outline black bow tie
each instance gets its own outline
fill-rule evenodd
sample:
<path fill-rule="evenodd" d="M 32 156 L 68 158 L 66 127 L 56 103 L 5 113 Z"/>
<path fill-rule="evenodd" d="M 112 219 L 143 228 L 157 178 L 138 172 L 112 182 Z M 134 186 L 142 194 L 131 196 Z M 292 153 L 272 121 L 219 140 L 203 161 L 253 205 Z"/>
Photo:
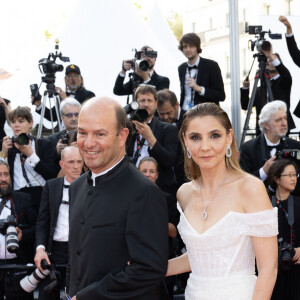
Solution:
<path fill-rule="evenodd" d="M 191 71 L 193 69 L 198 69 L 198 66 L 196 65 L 192 65 L 194 66 L 188 66 L 188 70 Z"/>
<path fill-rule="evenodd" d="M 65 188 L 69 189 L 70 185 L 65 185 L 64 183 L 64 188 Z"/>
<path fill-rule="evenodd" d="M 281 148 L 282 148 L 280 144 L 276 145 L 267 145 L 267 146 L 270 151 L 275 148 L 277 150 L 281 150 Z"/>

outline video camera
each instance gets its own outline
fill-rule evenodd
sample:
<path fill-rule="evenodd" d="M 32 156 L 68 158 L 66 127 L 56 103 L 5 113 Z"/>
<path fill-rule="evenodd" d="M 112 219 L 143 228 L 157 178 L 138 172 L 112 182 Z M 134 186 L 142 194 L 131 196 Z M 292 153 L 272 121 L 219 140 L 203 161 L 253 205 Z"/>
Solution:
<path fill-rule="evenodd" d="M 256 36 L 256 40 L 249 40 L 249 49 L 251 49 L 251 51 L 254 51 L 255 47 L 260 54 L 264 49 L 265 51 L 270 50 L 271 46 L 270 42 L 265 39 L 264 37 L 267 32 L 269 36 L 272 39 L 282 39 L 282 35 L 277 33 L 273 34 L 272 34 L 270 30 L 268 31 L 262 31 L 262 26 L 260 25 L 246 25 L 246 29 L 245 31 L 251 35 L 255 35 Z"/>
<path fill-rule="evenodd" d="M 58 53 L 59 47 L 59 41 L 57 38 L 56 41 L 55 49 L 56 49 L 55 53 L 49 53 L 48 58 L 43 58 L 39 60 L 39 68 L 41 73 L 46 75 L 42 77 L 42 81 L 48 84 L 54 83 L 55 81 L 55 73 L 58 72 L 62 72 L 64 68 L 63 65 L 55 63 L 57 58 L 64 62 L 68 62 L 70 61 L 69 57 L 62 56 L 62 52 Z"/>
<path fill-rule="evenodd" d="M 148 112 L 144 109 L 139 109 L 139 105 L 137 101 L 133 101 L 124 107 L 123 108 L 127 115 L 129 115 L 129 119 L 138 121 L 142 123 L 146 121 L 148 117 Z"/>
<path fill-rule="evenodd" d="M 300 150 L 298 149 L 284 149 L 280 151 L 277 151 L 275 155 L 276 157 L 276 159 L 280 159 L 285 158 L 290 159 L 294 159 L 299 161 L 300 159 Z"/>
<path fill-rule="evenodd" d="M 17 229 L 16 231 L 17 223 L 15 217 L 12 215 L 8 215 L 6 219 L 1 219 L 0 222 L 0 233 L 6 236 L 6 245 L 7 251 L 11 253 L 15 253 L 19 248 L 19 244 L 18 240 Z"/>

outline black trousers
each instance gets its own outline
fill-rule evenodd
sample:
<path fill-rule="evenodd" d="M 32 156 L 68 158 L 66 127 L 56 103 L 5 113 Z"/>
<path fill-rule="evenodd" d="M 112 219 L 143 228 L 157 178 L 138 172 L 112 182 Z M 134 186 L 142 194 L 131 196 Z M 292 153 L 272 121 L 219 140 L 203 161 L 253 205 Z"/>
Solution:
<path fill-rule="evenodd" d="M 39 288 L 39 300 L 59 300 L 60 298 L 60 289 L 65 286 L 66 268 L 61 268 L 57 271 L 59 271 L 60 278 L 59 279 L 57 275 L 57 284 L 55 288 L 49 293 L 45 292 L 44 289 L 46 287 L 50 284 L 51 281 L 49 276 L 48 276 L 40 283 Z M 59 242 L 53 241 L 50 258 L 51 264 L 62 265 L 66 265 L 68 261 L 68 243 L 66 242 Z"/>
<path fill-rule="evenodd" d="M 12 297 L 8 297 L 5 292 L 5 279 L 7 272 L 7 270 L 0 270 L 0 300 L 4 300 L 4 296 L 6 296 L 6 300 L 33 300 L 33 293 L 29 294 L 26 294 L 26 296 L 17 297 L 17 296 Z M 14 259 L 0 260 L 0 265 L 16 264 L 18 263 L 18 259 L 16 258 Z"/>

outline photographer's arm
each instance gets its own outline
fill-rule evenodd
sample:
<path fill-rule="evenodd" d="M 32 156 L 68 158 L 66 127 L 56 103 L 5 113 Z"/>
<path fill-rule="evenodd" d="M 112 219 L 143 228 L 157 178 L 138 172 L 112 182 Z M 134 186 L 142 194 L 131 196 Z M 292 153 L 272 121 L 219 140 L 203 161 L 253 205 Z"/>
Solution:
<path fill-rule="evenodd" d="M 0 104 L 3 108 L 5 112 L 6 122 L 7 120 L 8 125 L 10 125 L 10 121 L 8 117 L 9 112 L 12 110 L 11 107 L 10 102 L 6 103 L 4 99 L 1 96 L 0 99 Z"/>
<path fill-rule="evenodd" d="M 113 89 L 113 93 L 116 95 L 122 96 L 123 95 L 128 95 L 133 94 L 133 90 L 132 81 L 130 80 L 126 83 L 124 85 L 124 81 L 126 74 L 126 73 L 129 69 L 130 71 L 132 64 L 128 62 L 132 60 L 124 60 L 122 63 L 122 68 L 117 78 Z"/>
<path fill-rule="evenodd" d="M 6 158 L 7 158 L 8 154 L 8 150 L 12 148 L 13 147 L 11 139 L 7 136 L 3 138 L 2 147 L 2 151 L 1 149 L 0 155 L 3 160 Z"/>

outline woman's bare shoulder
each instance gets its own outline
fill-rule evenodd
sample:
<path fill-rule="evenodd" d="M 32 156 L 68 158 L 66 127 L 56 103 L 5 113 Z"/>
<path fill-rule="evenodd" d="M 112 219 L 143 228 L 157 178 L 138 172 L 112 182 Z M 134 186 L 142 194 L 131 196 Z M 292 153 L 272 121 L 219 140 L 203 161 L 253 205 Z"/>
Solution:
<path fill-rule="evenodd" d="M 184 184 L 178 189 L 177 194 L 177 200 L 179 203 L 183 211 L 191 195 L 195 185 L 194 181 L 192 181 Z"/>

